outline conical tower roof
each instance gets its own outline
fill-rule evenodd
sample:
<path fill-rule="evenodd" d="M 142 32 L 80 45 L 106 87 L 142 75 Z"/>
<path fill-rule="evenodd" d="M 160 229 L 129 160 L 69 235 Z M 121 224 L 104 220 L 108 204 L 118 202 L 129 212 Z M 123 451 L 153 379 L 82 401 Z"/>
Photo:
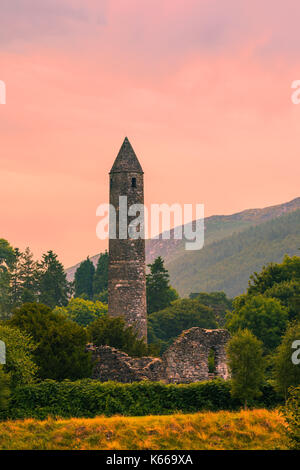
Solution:
<path fill-rule="evenodd" d="M 134 151 L 127 137 L 125 137 L 124 141 L 112 167 L 110 173 L 125 172 L 130 172 L 143 173 L 142 168 Z"/>

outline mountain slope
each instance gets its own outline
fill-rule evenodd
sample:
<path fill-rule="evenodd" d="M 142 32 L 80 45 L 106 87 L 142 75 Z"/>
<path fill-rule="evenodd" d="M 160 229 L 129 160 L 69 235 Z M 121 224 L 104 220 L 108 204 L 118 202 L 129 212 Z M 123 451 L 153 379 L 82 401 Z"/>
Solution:
<path fill-rule="evenodd" d="M 186 252 L 167 264 L 173 286 L 178 290 L 181 295 L 187 295 L 191 292 L 212 291 L 224 290 L 228 296 L 233 297 L 243 292 L 247 288 L 249 276 L 255 271 L 259 271 L 265 263 L 282 261 L 284 254 L 293 255 L 299 254 L 300 244 L 300 209 L 291 213 L 277 218 L 234 234 L 222 240 L 208 244 L 202 250 L 191 252 Z"/>
<path fill-rule="evenodd" d="M 226 216 L 222 215 L 218 215 L 205 218 L 205 246 L 216 241 L 221 240 L 235 233 L 240 232 L 252 226 L 258 225 L 265 222 L 294 211 L 300 209 L 300 197 L 289 202 L 278 205 L 268 207 L 261 209 L 249 209 L 241 212 Z M 161 256 L 167 263 L 185 253 L 184 240 L 176 240 L 172 239 L 173 231 L 172 229 L 170 241 L 161 239 L 161 233 L 159 239 L 146 240 L 146 258 L 148 263 L 152 262 L 157 256 Z"/>
<path fill-rule="evenodd" d="M 251 209 L 227 216 L 222 215 L 205 218 L 205 247 L 199 251 L 186 252 L 184 246 L 184 240 L 171 240 L 154 239 L 146 241 L 146 259 L 149 264 L 158 256 L 162 256 L 170 272 L 172 285 L 177 289 L 181 295 L 187 295 L 192 291 L 205 291 L 224 290 L 228 295 L 233 296 L 242 292 L 247 286 L 249 275 L 255 270 L 259 270 L 262 265 L 271 261 L 276 262 L 280 261 L 285 253 L 292 254 L 299 254 L 300 243 L 299 236 L 300 231 L 299 218 L 296 214 L 300 209 L 300 197 L 286 203 L 261 209 Z M 279 220 L 289 214 L 292 216 L 286 227 L 279 222 L 275 229 L 277 233 L 277 242 L 273 237 L 267 222 Z M 68 279 L 73 281 L 76 270 L 80 263 L 66 270 Z M 100 254 L 90 258 L 96 266 Z M 220 253 L 226 248 L 227 254 L 220 257 Z M 266 227 L 260 231 L 258 227 Z M 256 228 L 253 233 L 250 228 Z M 216 249 L 219 254 L 217 260 Z"/>

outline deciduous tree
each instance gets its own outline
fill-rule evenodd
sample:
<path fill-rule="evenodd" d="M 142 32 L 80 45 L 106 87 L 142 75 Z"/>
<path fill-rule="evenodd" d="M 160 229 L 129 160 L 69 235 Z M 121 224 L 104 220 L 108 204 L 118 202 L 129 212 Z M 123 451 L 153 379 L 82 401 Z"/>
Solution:
<path fill-rule="evenodd" d="M 264 379 L 265 361 L 264 363 L 262 343 L 248 330 L 239 330 L 230 340 L 227 347 L 228 363 L 231 373 L 231 384 L 232 386 L 231 390 L 232 396 L 241 400 L 244 404 L 246 410 L 248 401 L 257 397 L 261 394 L 260 388 Z"/>

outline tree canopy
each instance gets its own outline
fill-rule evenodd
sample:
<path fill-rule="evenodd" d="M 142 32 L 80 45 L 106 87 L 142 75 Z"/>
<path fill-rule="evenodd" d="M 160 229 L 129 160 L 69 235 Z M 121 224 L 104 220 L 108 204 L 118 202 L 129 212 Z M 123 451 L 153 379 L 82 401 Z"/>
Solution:
<path fill-rule="evenodd" d="M 264 378 L 265 362 L 263 356 L 263 352 L 262 343 L 248 330 L 239 330 L 230 340 L 227 347 L 228 364 L 231 374 L 231 390 L 232 396 L 242 400 L 244 403 L 244 407 L 247 408 L 247 403 L 248 401 L 257 397 L 261 394 L 260 388 L 263 382 Z"/>
<path fill-rule="evenodd" d="M 253 296 L 242 296 L 234 300 L 233 304 L 234 310 L 226 315 L 227 320 L 226 326 L 232 333 L 236 332 L 240 329 L 248 329 L 259 339 L 263 342 L 264 346 L 265 352 L 270 352 L 280 344 L 281 338 L 285 331 L 288 323 L 288 311 L 277 299 L 267 298 L 262 295 L 257 295 Z"/>
<path fill-rule="evenodd" d="M 124 318 L 120 317 L 114 317 L 104 316 L 99 318 L 89 325 L 88 328 L 89 337 L 92 343 L 96 346 L 106 345 L 117 348 L 131 356 L 136 356 L 138 357 L 152 354 L 156 351 L 151 345 L 149 348 L 145 342 L 137 337 L 137 333 L 132 326 L 127 327 Z"/>
<path fill-rule="evenodd" d="M 261 294 L 267 297 L 277 298 L 288 310 L 290 320 L 296 319 L 300 320 L 300 257 L 296 256 L 290 257 L 286 255 L 284 258 L 282 263 L 271 263 L 266 266 L 264 266 L 260 273 L 255 272 L 254 274 L 250 276 L 249 286 L 247 292 L 247 296 Z"/>
<path fill-rule="evenodd" d="M 275 383 L 275 387 L 286 399 L 288 395 L 288 389 L 293 386 L 295 387 L 300 385 L 300 363 L 294 363 L 292 355 L 298 356 L 298 360 L 300 360 L 300 322 L 292 322 L 289 326 L 283 338 L 281 343 L 278 347 L 275 354 L 272 359 L 273 363 L 273 375 Z"/>
<path fill-rule="evenodd" d="M 83 326 L 87 326 L 98 318 L 104 316 L 107 312 L 108 308 L 107 305 L 99 301 L 94 302 L 80 298 L 74 298 L 69 301 L 68 306 L 62 307 L 57 307 L 54 309 L 54 313 L 61 314 L 65 315 L 68 318 Z"/>
<path fill-rule="evenodd" d="M 89 354 L 85 352 L 87 340 L 87 334 L 84 328 L 76 323 L 70 320 L 63 315 L 52 312 L 50 308 L 42 304 L 32 303 L 27 303 L 16 309 L 9 322 L 9 324 L 18 328 L 32 336 L 33 340 L 37 343 L 37 347 L 34 352 L 34 359 L 39 368 L 38 371 L 38 376 L 42 379 L 64 380 L 65 379 L 75 380 L 80 378 L 89 377 L 91 372 L 91 363 Z"/>
<path fill-rule="evenodd" d="M 11 301 L 11 293 L 10 289 L 11 275 L 11 270 L 13 266 L 15 259 L 15 254 L 14 250 L 8 242 L 4 239 L 0 239 L 0 317 L 6 317 L 10 311 Z"/>
<path fill-rule="evenodd" d="M 213 309 L 204 305 L 197 299 L 180 299 L 173 301 L 171 305 L 160 311 L 148 315 L 148 326 L 149 342 L 160 342 L 163 352 L 182 331 L 192 327 L 211 328 L 218 328 Z"/>
<path fill-rule="evenodd" d="M 57 306 L 63 306 L 67 305 L 70 292 L 70 286 L 67 280 L 63 265 L 59 261 L 57 256 L 51 249 L 47 253 L 42 256 L 42 260 L 39 264 L 38 282 L 39 286 L 39 302 L 53 308 Z"/>
<path fill-rule="evenodd" d="M 196 293 L 191 293 L 189 297 L 192 299 L 198 299 L 200 302 L 202 304 L 213 309 L 217 323 L 220 328 L 223 328 L 226 322 L 225 317 L 228 310 L 231 311 L 232 309 L 232 299 L 230 299 L 226 296 L 225 292 L 219 291 L 221 292 L 214 292 L 208 293 L 204 292 Z"/>
<path fill-rule="evenodd" d="M 92 300 L 94 291 L 93 290 L 93 283 L 94 279 L 95 269 L 93 262 L 88 258 L 82 262 L 78 268 L 75 273 L 74 285 L 75 289 L 75 297 L 79 297 L 83 294 L 87 295 L 87 299 Z"/>
<path fill-rule="evenodd" d="M 103 252 L 105 253 L 101 253 L 98 260 L 96 269 L 93 282 L 93 288 L 94 298 L 98 297 L 99 301 L 102 294 L 102 299 L 104 294 L 107 291 L 108 287 L 108 268 L 109 256 L 107 251 Z"/>
<path fill-rule="evenodd" d="M 38 368 L 35 363 L 34 358 L 34 353 L 37 347 L 30 335 L 24 331 L 10 325 L 2 323 L 0 323 L 0 339 L 5 343 L 6 349 L 6 363 L 3 367 L 4 371 L 5 372 L 10 374 L 12 388 L 19 385 L 29 384 L 33 382 L 37 373 Z"/>

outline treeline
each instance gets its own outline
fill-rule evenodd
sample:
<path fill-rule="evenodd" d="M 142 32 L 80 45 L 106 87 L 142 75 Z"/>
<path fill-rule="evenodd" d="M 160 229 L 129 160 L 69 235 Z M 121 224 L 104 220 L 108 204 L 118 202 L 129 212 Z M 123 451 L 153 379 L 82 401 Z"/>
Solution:
<path fill-rule="evenodd" d="M 29 247 L 22 253 L 18 248 L 14 249 L 11 246 L 6 240 L 0 238 L 0 318 L 7 318 L 15 308 L 27 302 L 40 302 L 51 307 L 67 305 L 69 299 L 73 292 L 72 284 L 67 281 L 63 266 L 59 261 L 57 255 L 51 250 L 43 255 L 41 261 L 35 261 Z"/>
<path fill-rule="evenodd" d="M 68 282 L 64 268 L 57 255 L 51 250 L 42 255 L 40 262 L 35 260 L 29 247 L 22 252 L 18 248 L 14 248 L 5 240 L 0 238 L 0 318 L 8 318 L 15 309 L 25 303 L 39 302 L 51 308 L 67 306 L 72 297 L 79 297 L 85 299 L 107 303 L 108 263 L 108 253 L 106 252 L 100 255 L 96 269 L 88 257 L 77 270 L 74 282 Z"/>

